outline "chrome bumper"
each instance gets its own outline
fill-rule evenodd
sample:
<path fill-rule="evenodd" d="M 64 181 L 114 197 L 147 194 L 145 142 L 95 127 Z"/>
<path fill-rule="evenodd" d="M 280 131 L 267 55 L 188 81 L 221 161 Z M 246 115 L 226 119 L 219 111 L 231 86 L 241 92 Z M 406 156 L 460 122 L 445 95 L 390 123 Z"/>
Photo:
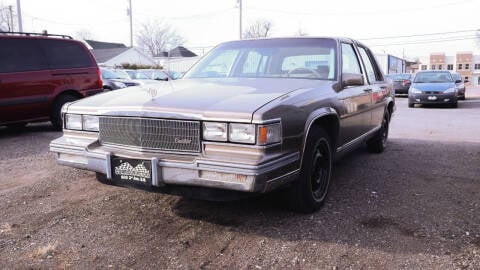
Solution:
<path fill-rule="evenodd" d="M 105 174 L 108 179 L 112 179 L 111 162 L 112 156 L 146 160 L 150 160 L 152 164 L 152 186 L 157 187 L 168 185 L 186 185 L 207 187 L 248 192 L 266 192 L 274 189 L 286 183 L 294 180 L 298 177 L 300 162 L 300 153 L 293 153 L 276 157 L 255 165 L 237 162 L 228 162 L 223 159 L 213 160 L 204 158 L 200 156 L 189 159 L 173 159 L 166 154 L 147 154 L 135 152 L 111 151 L 107 148 L 99 145 L 96 138 L 88 138 L 64 136 L 54 140 L 50 144 L 50 151 L 54 153 L 58 164 L 97 172 Z"/>

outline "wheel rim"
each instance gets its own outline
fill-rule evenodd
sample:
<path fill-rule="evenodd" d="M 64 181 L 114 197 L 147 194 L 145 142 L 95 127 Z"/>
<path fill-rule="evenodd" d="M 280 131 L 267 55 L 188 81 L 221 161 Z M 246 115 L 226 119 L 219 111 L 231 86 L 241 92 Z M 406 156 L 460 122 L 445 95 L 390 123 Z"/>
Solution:
<path fill-rule="evenodd" d="M 328 145 L 324 142 L 320 142 L 317 146 L 314 152 L 311 175 L 311 183 L 312 193 L 315 200 L 320 201 L 324 198 L 327 192 L 329 183 L 330 175 L 330 155 Z"/>

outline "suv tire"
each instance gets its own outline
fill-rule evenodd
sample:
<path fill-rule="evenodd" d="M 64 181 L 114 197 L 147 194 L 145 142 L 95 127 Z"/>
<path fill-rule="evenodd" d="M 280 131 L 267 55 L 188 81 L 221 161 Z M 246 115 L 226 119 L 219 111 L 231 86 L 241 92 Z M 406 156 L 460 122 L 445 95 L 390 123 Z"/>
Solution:
<path fill-rule="evenodd" d="M 321 207 L 324 203 L 327 196 L 330 184 L 333 158 L 332 147 L 331 141 L 326 131 L 322 128 L 318 126 L 312 126 L 308 135 L 302 162 L 302 166 L 299 178 L 290 189 L 288 196 L 290 208 L 295 211 L 305 213 L 313 212 Z"/>
<path fill-rule="evenodd" d="M 57 97 L 57 98 L 54 103 L 52 109 L 50 117 L 50 120 L 55 130 L 61 130 L 63 126 L 61 114 L 61 109 L 64 104 L 70 102 L 75 101 L 79 99 L 77 96 L 69 94 L 64 94 Z"/>

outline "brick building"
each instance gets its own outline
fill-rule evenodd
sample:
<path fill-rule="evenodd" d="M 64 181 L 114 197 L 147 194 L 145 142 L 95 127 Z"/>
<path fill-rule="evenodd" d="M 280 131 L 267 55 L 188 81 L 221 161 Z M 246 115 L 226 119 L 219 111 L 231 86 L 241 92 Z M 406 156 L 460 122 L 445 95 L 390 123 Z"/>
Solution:
<path fill-rule="evenodd" d="M 465 85 L 469 86 L 474 85 L 480 85 L 480 55 L 475 55 L 471 52 L 457 52 L 455 56 L 449 56 L 444 53 L 433 53 L 429 56 L 420 58 L 419 70 L 446 70 L 454 72 L 459 73 L 464 79 L 470 81 Z"/>

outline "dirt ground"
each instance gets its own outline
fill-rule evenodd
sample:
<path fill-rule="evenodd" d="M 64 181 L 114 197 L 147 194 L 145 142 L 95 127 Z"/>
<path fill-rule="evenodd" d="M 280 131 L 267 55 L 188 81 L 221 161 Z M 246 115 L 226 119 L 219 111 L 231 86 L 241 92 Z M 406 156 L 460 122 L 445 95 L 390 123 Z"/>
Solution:
<path fill-rule="evenodd" d="M 286 211 L 282 195 L 274 194 L 233 202 L 207 202 L 105 185 L 96 181 L 94 173 L 56 165 L 52 154 L 48 152 L 48 143 L 62 133 L 52 131 L 48 124 L 29 125 L 25 130 L 16 133 L 0 128 L 0 268 L 45 268 L 186 269 L 358 269 L 371 268 L 396 269 L 480 269 L 480 96 L 471 91 L 466 101 L 460 101 L 458 109 L 436 108 L 407 108 L 406 98 L 397 98 L 397 110 L 392 121 L 388 148 L 383 154 L 375 155 L 359 149 L 335 164 L 332 188 L 327 202 L 321 210 L 313 214 L 303 215 Z"/>

